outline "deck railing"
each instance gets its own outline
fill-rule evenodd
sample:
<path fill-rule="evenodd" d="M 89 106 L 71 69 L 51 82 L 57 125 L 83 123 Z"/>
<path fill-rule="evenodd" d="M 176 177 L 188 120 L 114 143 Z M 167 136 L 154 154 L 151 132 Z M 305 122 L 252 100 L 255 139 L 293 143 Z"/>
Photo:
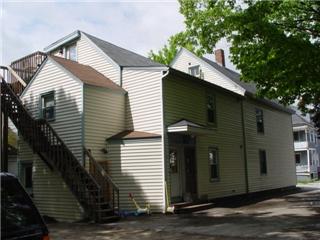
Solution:
<path fill-rule="evenodd" d="M 29 83 L 29 82 L 36 72 L 41 65 L 43 61 L 47 58 L 47 54 L 39 51 L 36 52 L 28 55 L 12 62 L 10 66 L 13 70 L 15 72 L 27 83 Z"/>

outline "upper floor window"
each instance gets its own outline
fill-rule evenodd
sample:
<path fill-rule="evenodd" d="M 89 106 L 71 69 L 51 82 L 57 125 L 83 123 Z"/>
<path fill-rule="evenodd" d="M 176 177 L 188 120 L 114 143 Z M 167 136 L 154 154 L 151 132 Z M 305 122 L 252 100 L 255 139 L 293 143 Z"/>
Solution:
<path fill-rule="evenodd" d="M 211 147 L 210 149 L 209 147 L 209 157 L 208 155 L 209 161 L 210 175 L 210 179 L 211 181 L 218 180 L 219 178 L 219 168 L 218 153 L 218 149 L 216 148 Z"/>
<path fill-rule="evenodd" d="M 207 94 L 207 122 L 210 124 L 215 124 L 216 122 L 216 109 L 215 96 L 212 94 Z"/>
<path fill-rule="evenodd" d="M 74 61 L 77 61 L 77 57 L 76 44 L 73 44 L 66 47 L 66 58 Z"/>
<path fill-rule="evenodd" d="M 306 141 L 306 134 L 304 130 L 300 130 L 302 131 L 296 131 L 293 133 L 294 137 L 294 142 L 302 142 Z"/>
<path fill-rule="evenodd" d="M 49 92 L 51 93 L 47 93 L 41 96 L 41 114 L 42 118 L 49 120 L 54 120 L 55 118 L 55 105 L 54 92 Z"/>
<path fill-rule="evenodd" d="M 259 150 L 259 154 L 260 166 L 260 174 L 263 175 L 267 174 L 267 164 L 266 151 L 264 150 Z"/>
<path fill-rule="evenodd" d="M 196 76 L 196 77 L 200 76 L 200 66 L 198 65 L 196 66 L 189 67 L 189 74 L 193 75 L 191 76 Z"/>
<path fill-rule="evenodd" d="M 261 109 L 256 109 L 256 116 L 257 132 L 260 133 L 264 133 L 264 123 L 263 110 Z"/>

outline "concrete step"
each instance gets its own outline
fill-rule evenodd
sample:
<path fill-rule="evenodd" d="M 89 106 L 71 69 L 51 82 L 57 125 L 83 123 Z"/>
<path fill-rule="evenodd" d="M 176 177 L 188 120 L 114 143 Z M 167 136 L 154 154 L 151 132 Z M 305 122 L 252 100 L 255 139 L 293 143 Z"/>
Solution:
<path fill-rule="evenodd" d="M 212 208 L 216 205 L 213 203 L 203 203 L 199 204 L 195 203 L 187 203 L 185 204 L 181 204 L 176 207 L 176 205 L 175 204 L 175 209 L 174 213 L 180 214 L 183 213 L 189 213 L 193 212 L 200 211 Z"/>

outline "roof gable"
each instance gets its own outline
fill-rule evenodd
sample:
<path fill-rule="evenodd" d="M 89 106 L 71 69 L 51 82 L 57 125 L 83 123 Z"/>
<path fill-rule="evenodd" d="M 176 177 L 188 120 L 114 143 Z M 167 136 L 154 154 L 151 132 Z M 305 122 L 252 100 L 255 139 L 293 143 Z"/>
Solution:
<path fill-rule="evenodd" d="M 84 32 L 80 32 L 83 34 L 87 37 L 100 49 L 109 57 L 120 66 L 123 67 L 164 67 L 164 65 L 153 61 L 150 59 L 133 52 L 117 46 L 113 44 L 86 33 Z"/>
<path fill-rule="evenodd" d="M 185 54 L 201 64 L 202 64 L 210 71 L 217 75 L 229 84 L 230 87 L 227 87 L 221 84 L 218 84 L 228 90 L 233 91 L 239 94 L 244 95 L 246 90 L 243 86 L 236 82 L 223 72 L 218 69 L 214 68 L 209 62 L 205 61 L 204 58 L 199 57 L 190 51 L 184 48 L 181 48 L 174 59 L 171 63 L 170 65 L 171 67 L 177 62 L 180 57 L 184 57 L 181 55 Z M 213 82 L 206 78 L 204 80 L 209 82 Z"/>

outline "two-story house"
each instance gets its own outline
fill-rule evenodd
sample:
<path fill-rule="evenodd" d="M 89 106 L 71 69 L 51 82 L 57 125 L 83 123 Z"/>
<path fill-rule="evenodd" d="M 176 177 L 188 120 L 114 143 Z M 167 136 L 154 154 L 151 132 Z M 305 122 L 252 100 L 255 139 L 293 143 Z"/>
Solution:
<path fill-rule="evenodd" d="M 318 149 L 320 144 L 317 136 L 317 132 L 313 124 L 305 118 L 301 116 L 297 113 L 297 114 L 292 115 L 293 130 L 294 138 L 295 157 L 296 165 L 296 172 L 298 180 L 310 180 L 318 178 L 318 173 L 320 165 L 320 153 Z"/>
<path fill-rule="evenodd" d="M 45 124 L 41 119 L 45 120 L 50 126 L 36 128 L 44 142 L 51 139 L 51 132 L 56 138 L 50 149 L 57 149 L 57 153 L 44 154 L 46 147 L 38 149 L 34 144 L 34 138 L 26 138 L 28 131 L 20 132 L 23 137 L 19 139 L 18 159 L 20 164 L 33 163 L 33 193 L 35 202 L 43 215 L 47 215 L 63 221 L 80 220 L 85 213 L 85 205 L 97 206 L 91 202 L 102 197 L 90 193 L 95 185 L 100 190 L 103 186 L 99 179 L 92 180 L 91 169 L 92 158 L 102 165 L 119 192 L 120 209 L 133 209 L 134 205 L 128 195 L 132 193 L 139 204 L 149 203 L 153 212 L 165 212 L 167 206 L 166 191 L 172 202 L 182 202 L 205 201 L 216 198 L 295 186 L 296 182 L 291 115 L 293 111 L 269 100 L 256 98 L 254 85 L 241 82 L 238 74 L 210 60 L 198 57 L 184 49 L 180 51 L 170 67 L 152 61 L 142 56 L 80 31 L 76 31 L 45 48 L 48 55 L 27 85 L 20 97 L 36 124 Z M 67 177 L 63 163 L 64 159 L 74 167 L 69 168 Z M 43 159 L 50 158 L 54 159 L 52 169 Z M 82 178 L 91 185 L 83 187 L 80 183 Z M 108 188 L 105 192 L 110 194 L 108 200 L 114 196 Z M 80 164 L 72 163 L 73 156 Z M 83 151 L 83 146 L 91 151 Z M 60 151 L 61 147 L 69 151 Z M 79 178 L 78 184 L 73 180 Z M 83 199 L 90 202 L 84 204 Z"/>

